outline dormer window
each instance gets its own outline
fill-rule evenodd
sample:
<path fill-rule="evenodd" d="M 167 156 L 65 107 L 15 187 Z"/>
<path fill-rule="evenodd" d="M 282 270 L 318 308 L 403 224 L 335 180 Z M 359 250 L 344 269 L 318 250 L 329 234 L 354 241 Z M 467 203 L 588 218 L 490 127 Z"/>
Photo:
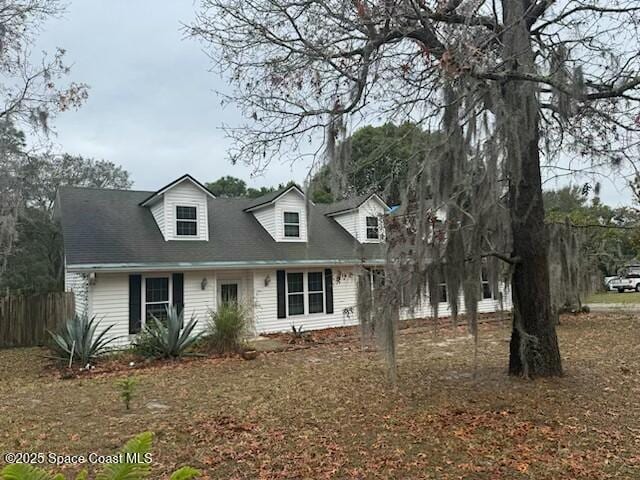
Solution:
<path fill-rule="evenodd" d="M 384 240 L 384 226 L 383 216 L 390 213 L 390 209 L 382 199 L 377 194 L 365 194 L 351 199 L 347 199 L 337 202 L 326 207 L 325 216 L 332 218 L 354 238 L 361 243 L 378 243 Z"/>
<path fill-rule="evenodd" d="M 165 241 L 209 241 L 209 199 L 215 199 L 215 197 L 206 187 L 189 175 L 185 175 L 152 194 L 140 203 L 140 207 L 147 207 L 152 215 L 159 230 Z"/>
<path fill-rule="evenodd" d="M 366 239 L 379 239 L 378 217 L 372 216 L 366 216 Z"/>
<path fill-rule="evenodd" d="M 176 235 L 181 236 L 197 236 L 197 207 L 193 206 L 176 206 Z"/>
<path fill-rule="evenodd" d="M 300 216 L 298 212 L 284 212 L 284 236 L 288 238 L 300 238 Z"/>

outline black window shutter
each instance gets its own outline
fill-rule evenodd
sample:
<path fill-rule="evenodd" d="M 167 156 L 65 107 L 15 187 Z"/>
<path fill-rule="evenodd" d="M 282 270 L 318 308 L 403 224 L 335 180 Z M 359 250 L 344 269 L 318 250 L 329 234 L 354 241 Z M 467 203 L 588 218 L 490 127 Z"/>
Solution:
<path fill-rule="evenodd" d="M 141 329 L 141 312 L 142 308 L 141 303 L 141 275 L 129 275 L 129 333 L 134 334 L 139 333 Z"/>
<path fill-rule="evenodd" d="M 278 270 L 277 273 L 277 318 L 286 318 L 286 292 L 285 287 L 286 275 L 284 270 Z"/>
<path fill-rule="evenodd" d="M 325 285 L 325 313 L 330 314 L 334 312 L 333 299 L 333 290 L 332 269 L 324 269 Z"/>
<path fill-rule="evenodd" d="M 183 311 L 184 307 L 184 273 L 172 273 L 172 295 L 173 305 L 176 309 L 179 315 Z"/>

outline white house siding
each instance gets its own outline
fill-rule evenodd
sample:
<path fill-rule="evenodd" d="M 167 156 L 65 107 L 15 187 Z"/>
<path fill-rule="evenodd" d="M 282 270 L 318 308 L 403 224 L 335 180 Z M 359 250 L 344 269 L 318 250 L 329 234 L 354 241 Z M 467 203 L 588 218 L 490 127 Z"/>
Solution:
<path fill-rule="evenodd" d="M 284 331 L 289 331 L 292 325 L 298 327 L 302 326 L 304 330 L 349 326 L 358 324 L 357 299 L 357 278 L 352 267 L 339 269 L 333 268 L 333 280 L 334 314 L 311 314 L 287 316 L 286 318 L 277 318 L 277 287 L 276 270 L 255 270 L 253 284 L 255 297 L 254 316 L 257 333 L 264 333 Z M 403 308 L 400 313 L 400 319 L 423 318 L 434 316 L 427 295 L 421 303 L 412 310 L 408 308 Z M 478 308 L 479 313 L 488 313 L 500 310 L 500 301 L 492 299 L 479 301 Z M 448 303 L 440 303 L 438 311 L 438 317 L 448 317 L 451 313 Z M 503 308 L 507 311 L 511 309 L 511 301 L 509 292 L 503 290 Z M 302 272 L 316 271 L 320 269 L 286 269 L 287 272 Z M 459 313 L 465 313 L 464 302 L 462 294 L 459 299 Z M 269 281 L 265 282 L 265 277 L 269 277 Z"/>
<path fill-rule="evenodd" d="M 196 332 L 202 331 L 206 329 L 209 321 L 211 311 L 216 309 L 217 299 L 216 290 L 217 292 L 216 276 L 214 272 L 210 271 L 189 271 L 184 273 L 184 315 L 185 321 L 188 321 L 192 315 L 196 316 L 198 322 L 194 330 Z M 206 287 L 202 289 L 203 279 L 206 279 Z"/>
<path fill-rule="evenodd" d="M 302 242 L 307 242 L 307 223 L 306 200 L 296 191 L 292 190 L 287 193 L 276 200 L 275 205 L 275 237 L 276 241 L 285 242 L 293 242 L 297 241 Z M 298 212 L 300 221 L 300 234 L 299 238 L 284 237 L 284 212 Z"/>
<path fill-rule="evenodd" d="M 333 290 L 334 310 L 332 314 L 321 313 L 289 316 L 285 318 L 277 318 L 277 277 L 276 270 L 256 270 L 253 275 L 253 286 L 255 298 L 254 311 L 255 325 L 257 333 L 264 333 L 290 330 L 292 325 L 308 330 L 335 327 L 348 326 L 357 324 L 356 298 L 357 294 L 356 281 L 353 268 L 334 269 L 333 274 Z M 287 269 L 286 272 L 301 272 L 317 271 L 321 269 Z M 268 277 L 268 281 L 264 280 Z"/>
<path fill-rule="evenodd" d="M 150 207 L 151 212 L 160 230 L 165 238 L 166 240 L 165 221 L 165 205 L 163 199 L 161 199 Z"/>
<path fill-rule="evenodd" d="M 164 195 L 165 217 L 164 215 L 165 227 L 165 238 L 168 240 L 203 240 L 208 241 L 209 237 L 208 232 L 207 195 L 187 179 L 167 191 Z M 197 236 L 193 237 L 177 236 L 175 232 L 176 230 L 176 206 L 195 206 L 197 209 L 197 217 L 198 221 L 197 232 Z"/>
<path fill-rule="evenodd" d="M 358 211 L 356 210 L 337 215 L 333 217 L 336 222 L 356 239 L 360 241 L 361 235 L 359 235 L 358 222 Z"/>
<path fill-rule="evenodd" d="M 98 273 L 94 285 L 90 286 L 90 305 L 91 303 L 90 315 L 95 315 L 100 322 L 100 327 L 97 333 L 110 325 L 114 325 L 108 335 L 119 337 L 116 343 L 120 345 L 129 343 L 129 278 L 127 273 Z"/>
<path fill-rule="evenodd" d="M 90 287 L 91 310 L 90 314 L 95 316 L 101 321 L 100 326 L 104 329 L 113 323 L 114 327 L 110 330 L 110 335 L 122 337 L 116 342 L 123 345 L 130 341 L 129 328 L 129 273 L 99 273 L 96 277 L 96 283 Z M 196 315 L 198 322 L 195 331 L 201 331 L 207 328 L 209 316 L 209 311 L 216 308 L 216 277 L 213 271 L 190 271 L 184 273 L 184 304 L 185 320 L 190 319 L 192 314 Z M 143 274 L 142 289 L 143 314 L 144 319 L 144 277 L 171 276 L 172 272 L 155 273 Z M 202 288 L 202 281 L 204 277 L 208 280 L 204 290 Z M 170 282 L 170 302 L 172 302 L 171 293 L 171 279 Z"/>
<path fill-rule="evenodd" d="M 432 317 L 434 312 L 430 305 L 428 294 L 421 301 L 421 302 L 412 309 L 408 308 L 401 308 L 400 315 L 400 319 L 425 318 Z M 478 313 L 490 313 L 499 311 L 501 307 L 499 299 L 485 299 L 478 302 Z M 438 318 L 447 317 L 451 315 L 451 310 L 448 302 L 443 302 L 438 304 Z M 511 296 L 508 289 L 502 288 L 501 290 L 503 298 L 502 307 L 505 311 L 511 310 Z M 461 293 L 458 298 L 459 314 L 466 313 L 463 294 Z"/>
<path fill-rule="evenodd" d="M 276 240 L 276 228 L 275 205 L 270 205 L 252 212 L 254 216 L 266 231 Z"/>
<path fill-rule="evenodd" d="M 74 293 L 75 303 L 75 313 L 81 316 L 85 314 L 89 314 L 88 307 L 89 309 L 89 291 L 88 274 L 69 272 L 65 270 L 65 291 Z"/>
<path fill-rule="evenodd" d="M 249 310 L 249 317 L 253 319 L 253 332 L 258 333 L 289 331 L 292 325 L 308 330 L 356 325 L 358 321 L 357 310 L 357 278 L 353 267 L 332 268 L 334 310 L 332 314 L 321 313 L 289 316 L 284 318 L 277 318 L 277 269 L 206 271 L 184 271 L 184 308 L 186 320 L 194 313 L 199 321 L 195 331 L 202 331 L 208 326 L 209 312 L 217 308 L 221 284 L 230 281 L 238 282 L 239 302 Z M 67 273 L 65 278 L 67 290 L 72 290 L 81 301 L 77 301 L 77 308 L 87 308 L 90 316 L 95 315 L 100 321 L 101 328 L 114 325 L 109 334 L 122 337 L 117 342 L 121 345 L 127 344 L 132 338 L 129 334 L 129 273 L 97 273 L 95 285 L 88 286 L 86 275 Z M 429 317 L 433 315 L 427 297 L 413 310 L 406 308 L 401 310 L 401 319 Z M 477 307 L 481 313 L 498 311 L 500 307 L 499 300 L 482 300 Z M 144 306 L 144 277 L 171 276 L 172 272 L 143 274 L 142 301 Z M 438 317 L 450 316 L 450 311 L 448 303 L 440 303 Z M 305 269 L 286 269 L 285 272 L 303 272 L 324 271 L 324 267 Z M 504 309 L 510 311 L 511 303 L 509 291 L 504 291 Z M 463 298 L 459 297 L 460 313 L 465 313 Z M 203 290 L 202 285 L 206 277 L 206 285 Z"/>

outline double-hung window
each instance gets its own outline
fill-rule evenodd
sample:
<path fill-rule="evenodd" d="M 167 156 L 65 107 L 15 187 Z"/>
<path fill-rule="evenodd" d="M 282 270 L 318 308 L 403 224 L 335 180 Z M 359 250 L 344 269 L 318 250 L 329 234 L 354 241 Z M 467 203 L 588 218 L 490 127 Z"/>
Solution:
<path fill-rule="evenodd" d="M 287 303 L 287 312 L 288 316 L 323 313 L 325 310 L 325 294 L 324 273 L 320 271 L 316 272 L 297 272 L 287 273 L 286 289 Z"/>
<path fill-rule="evenodd" d="M 176 206 L 176 234 L 179 236 L 197 236 L 197 208 L 194 206 Z"/>
<path fill-rule="evenodd" d="M 491 287 L 489 282 L 487 269 L 483 265 L 481 272 L 482 299 L 492 299 L 493 295 Z"/>
<path fill-rule="evenodd" d="M 366 216 L 366 239 L 379 239 L 379 232 L 378 217 L 372 216 Z"/>
<path fill-rule="evenodd" d="M 304 315 L 304 274 L 300 272 L 301 273 L 287 273 L 287 291 L 288 315 Z"/>
<path fill-rule="evenodd" d="M 439 296 L 439 303 L 446 303 L 448 300 L 448 295 L 447 286 L 445 282 L 439 284 L 438 294 Z"/>
<path fill-rule="evenodd" d="M 284 236 L 291 238 L 300 238 L 300 216 L 298 212 L 284 212 Z"/>
<path fill-rule="evenodd" d="M 167 315 L 166 310 L 169 305 L 169 277 L 148 277 L 145 281 L 145 319 L 147 322 L 151 321 L 152 315 L 162 322 L 166 321 Z"/>
<path fill-rule="evenodd" d="M 413 292 L 410 282 L 406 281 L 401 284 L 400 292 L 401 298 L 400 307 L 406 307 L 410 306 L 412 300 Z"/>
<path fill-rule="evenodd" d="M 324 312 L 324 297 L 323 272 L 308 272 L 308 310 L 310 314 L 315 313 L 320 313 Z"/>

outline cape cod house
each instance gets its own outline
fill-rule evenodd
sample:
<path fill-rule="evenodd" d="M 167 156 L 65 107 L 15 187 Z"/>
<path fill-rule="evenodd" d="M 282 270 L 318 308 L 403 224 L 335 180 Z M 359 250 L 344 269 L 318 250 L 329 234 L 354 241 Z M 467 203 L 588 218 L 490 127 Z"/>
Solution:
<path fill-rule="evenodd" d="M 184 175 L 156 192 L 62 187 L 58 193 L 57 210 L 62 226 L 65 254 L 65 289 L 75 293 L 77 313 L 98 317 L 103 327 L 113 324 L 112 333 L 127 339 L 139 332 L 150 315 L 162 315 L 168 305 L 177 305 L 184 309 L 185 317 L 198 316 L 198 328 L 205 328 L 211 310 L 222 302 L 240 302 L 249 309 L 256 333 L 290 330 L 291 325 L 303 326 L 305 330 L 352 325 L 358 323 L 356 303 L 357 271 L 362 268 L 381 268 L 384 264 L 384 237 L 382 217 L 390 208 L 375 193 L 327 205 L 316 205 L 306 199 L 303 190 L 295 185 L 255 199 L 237 198 L 217 198 L 191 175 Z M 479 306 L 481 311 L 495 311 L 499 304 L 489 295 Z M 445 286 L 439 315 L 448 315 Z M 428 301 L 414 315 L 429 316 Z"/>

